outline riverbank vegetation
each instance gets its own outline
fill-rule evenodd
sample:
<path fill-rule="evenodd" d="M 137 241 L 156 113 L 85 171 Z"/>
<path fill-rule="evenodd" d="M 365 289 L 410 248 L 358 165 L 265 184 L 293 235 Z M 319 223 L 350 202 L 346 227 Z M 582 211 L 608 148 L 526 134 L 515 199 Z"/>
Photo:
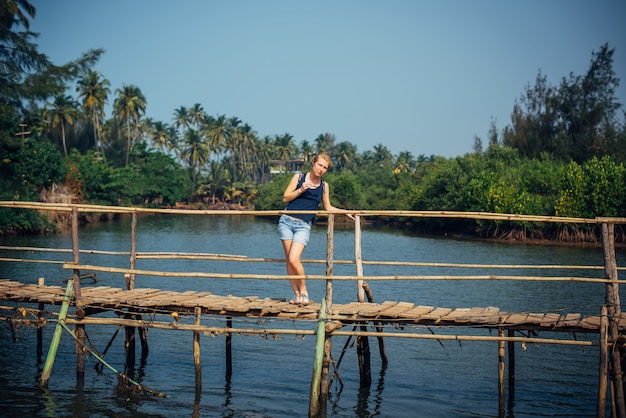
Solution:
<path fill-rule="evenodd" d="M 95 203 L 113 205 L 255 209 L 259 210 L 282 209 L 281 196 L 292 171 L 309 169 L 312 156 L 322 150 L 330 153 L 335 165 L 326 176 L 336 205 L 350 209 L 379 210 L 443 210 L 585 217 L 626 217 L 626 129 L 624 111 L 615 94 L 620 81 L 613 69 L 614 50 L 606 44 L 592 52 L 588 71 L 581 75 L 569 74 L 557 85 L 550 85 L 541 71 L 524 89 L 511 111 L 511 122 L 501 129 L 491 120 L 488 138 L 472 137 L 473 152 L 453 158 L 419 154 L 420 142 L 438 138 L 407 138 L 407 150 L 394 156 L 383 143 L 361 152 L 353 142 L 337 138 L 322 127 L 317 138 L 295 138 L 290 134 L 261 134 L 235 116 L 207 114 L 200 103 L 174 108 L 169 122 L 150 119 L 148 100 L 136 85 L 111 86 L 105 75 L 93 69 L 103 51 L 95 49 L 67 64 L 56 65 L 38 51 L 28 24 L 35 11 L 27 1 L 8 0 L 0 3 L 0 200 Z M 469 233 L 483 237 L 580 241 L 597 239 L 593 230 L 571 227 L 471 221 L 389 219 L 389 223 L 401 223 L 425 232 Z M 35 212 L 0 210 L 0 232 L 21 233 L 55 230 L 55 223 Z M 618 240 L 624 241 L 624 229 L 618 228 Z M 112 110 L 110 115 L 105 114 L 108 104 Z"/>

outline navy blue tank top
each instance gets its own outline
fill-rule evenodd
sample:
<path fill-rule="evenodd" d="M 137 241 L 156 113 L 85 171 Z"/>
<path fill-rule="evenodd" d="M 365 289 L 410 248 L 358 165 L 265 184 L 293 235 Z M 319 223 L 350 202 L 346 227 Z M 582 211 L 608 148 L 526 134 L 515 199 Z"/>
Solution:
<path fill-rule="evenodd" d="M 324 182 L 322 179 L 320 186 L 314 189 L 308 189 L 293 200 L 288 203 L 286 210 L 304 210 L 311 211 L 318 210 L 324 191 Z M 315 219 L 315 214 L 291 214 L 290 216 L 300 219 L 307 222 L 311 222 Z M 305 180 L 306 174 L 300 176 L 296 189 L 300 188 Z"/>

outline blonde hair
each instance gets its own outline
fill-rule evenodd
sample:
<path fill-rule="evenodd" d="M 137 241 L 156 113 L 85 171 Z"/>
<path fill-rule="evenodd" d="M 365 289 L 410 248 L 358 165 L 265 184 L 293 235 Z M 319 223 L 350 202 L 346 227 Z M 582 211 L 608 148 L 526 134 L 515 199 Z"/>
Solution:
<path fill-rule="evenodd" d="M 326 161 L 328 164 L 328 168 L 329 170 L 332 165 L 332 161 L 330 155 L 326 152 L 319 152 L 313 159 L 313 163 L 316 163 L 320 158 L 326 160 Z"/>

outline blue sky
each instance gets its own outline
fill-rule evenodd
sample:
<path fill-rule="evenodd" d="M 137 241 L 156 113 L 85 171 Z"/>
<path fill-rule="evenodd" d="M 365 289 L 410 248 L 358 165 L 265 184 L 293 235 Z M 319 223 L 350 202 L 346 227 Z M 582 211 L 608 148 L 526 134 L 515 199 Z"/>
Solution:
<path fill-rule="evenodd" d="M 615 49 L 614 70 L 622 82 L 617 93 L 621 103 L 626 104 L 626 2 L 619 0 L 530 0 L 506 1 L 484 0 L 334 0 L 217 0 L 30 0 L 38 11 L 30 29 L 39 33 L 38 48 L 57 64 L 64 64 L 90 49 L 102 47 L 106 51 L 95 69 L 111 82 L 112 93 L 124 84 L 136 84 L 147 98 L 147 117 L 171 123 L 175 109 L 200 103 L 209 115 L 235 116 L 252 127 L 261 137 L 291 133 L 296 143 L 314 140 L 320 133 L 334 133 L 337 142 L 350 141 L 361 153 L 383 143 L 395 155 L 404 150 L 415 155 L 455 157 L 472 151 L 475 134 L 486 144 L 490 123 L 494 119 L 499 130 L 509 124 L 514 103 L 541 71 L 554 86 L 571 73 L 582 75 L 588 70 L 593 50 L 597 52 L 604 43 Z"/>

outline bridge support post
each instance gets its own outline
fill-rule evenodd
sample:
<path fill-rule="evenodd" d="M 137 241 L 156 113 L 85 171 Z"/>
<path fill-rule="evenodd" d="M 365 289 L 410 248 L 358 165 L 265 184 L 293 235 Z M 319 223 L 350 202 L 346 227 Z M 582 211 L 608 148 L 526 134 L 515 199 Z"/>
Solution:
<path fill-rule="evenodd" d="M 324 351 L 326 336 L 325 328 L 327 315 L 326 314 L 326 303 L 325 299 L 322 299 L 320 309 L 318 316 L 318 320 L 316 336 L 316 341 L 314 361 L 310 391 L 309 417 L 322 417 L 322 411 L 320 391 L 322 386 L 321 383 L 324 355 Z"/>
<path fill-rule="evenodd" d="M 514 341 L 507 341 L 508 361 L 508 406 L 511 410 L 513 408 L 515 399 L 515 345 Z M 508 333 L 508 337 L 514 337 L 515 331 L 509 328 Z"/>
<path fill-rule="evenodd" d="M 200 331 L 193 331 L 193 351 L 195 374 L 195 383 L 196 403 L 199 403 L 199 400 L 201 392 L 202 380 L 201 363 L 200 340 Z M 201 307 L 194 307 L 194 325 L 199 326 L 201 323 Z"/>
<path fill-rule="evenodd" d="M 599 349 L 600 349 L 599 364 L 598 401 L 597 408 L 597 417 L 605 417 L 606 415 L 607 386 L 608 378 L 609 359 L 608 352 L 608 326 L 609 326 L 607 314 L 607 309 L 606 305 L 601 306 Z"/>
<path fill-rule="evenodd" d="M 42 374 L 40 378 L 39 387 L 42 388 L 47 388 L 52 368 L 54 363 L 60 340 L 61 334 L 63 330 L 63 325 L 66 319 L 69 308 L 70 302 L 73 292 L 73 280 L 69 280 L 67 284 L 66 291 L 59 313 L 58 320 L 50 347 L 49 348 Z"/>
<path fill-rule="evenodd" d="M 499 417 L 505 417 L 505 350 L 506 343 L 504 339 L 505 333 L 503 328 L 498 328 L 499 337 L 501 338 L 498 342 L 498 381 Z"/>
<path fill-rule="evenodd" d="M 226 377 L 229 378 L 232 376 L 232 334 L 228 332 L 225 335 L 225 339 L 226 361 Z M 232 329 L 233 326 L 232 317 L 227 317 L 226 324 L 227 328 Z"/>
<path fill-rule="evenodd" d="M 619 322 L 621 318 L 621 307 L 619 294 L 618 273 L 615 254 L 614 237 L 614 224 L 604 222 L 602 225 L 602 234 L 605 272 L 606 279 L 615 280 L 615 282 L 605 284 L 607 310 L 609 325 L 609 344 L 615 345 L 619 337 Z M 613 416 L 620 418 L 626 418 L 626 408 L 624 398 L 624 394 L 623 375 L 621 367 L 621 354 L 619 348 L 615 347 L 611 350 L 610 357 L 611 383 L 613 389 L 615 410 L 613 412 Z"/>

